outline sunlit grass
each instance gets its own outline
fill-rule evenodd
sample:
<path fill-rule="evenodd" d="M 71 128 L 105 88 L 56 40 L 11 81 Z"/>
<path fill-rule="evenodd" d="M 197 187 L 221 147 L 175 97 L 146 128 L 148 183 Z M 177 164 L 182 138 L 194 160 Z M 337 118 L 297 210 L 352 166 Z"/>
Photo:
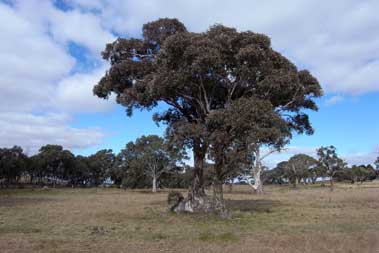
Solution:
<path fill-rule="evenodd" d="M 297 190 L 287 186 L 274 186 L 266 187 L 266 193 L 260 196 L 252 194 L 247 186 L 236 186 L 230 194 L 226 189 L 225 198 L 233 216 L 229 219 L 222 219 L 217 216 L 211 215 L 171 214 L 167 210 L 166 200 L 168 189 L 152 195 L 149 191 L 126 191 L 118 189 L 35 189 L 5 190 L 0 192 L 0 248 L 8 252 L 157 252 L 273 252 L 320 252 L 323 248 L 331 252 L 376 252 L 379 248 L 379 186 L 378 181 L 361 185 L 339 184 L 333 192 L 326 187 L 314 186 L 301 186 Z M 254 247 L 255 251 L 248 251 Z"/>

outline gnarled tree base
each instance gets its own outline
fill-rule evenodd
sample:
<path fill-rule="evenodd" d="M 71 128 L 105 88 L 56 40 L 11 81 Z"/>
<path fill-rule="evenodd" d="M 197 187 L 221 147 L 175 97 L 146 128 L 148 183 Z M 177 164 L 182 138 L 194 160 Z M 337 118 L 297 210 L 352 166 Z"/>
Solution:
<path fill-rule="evenodd" d="M 221 203 L 212 197 L 204 195 L 205 196 L 193 196 L 191 192 L 186 199 L 180 192 L 170 192 L 168 196 L 168 203 L 172 212 L 179 213 L 187 213 L 210 214 L 217 214 L 224 218 L 228 218 L 230 215 L 226 208 L 224 202 Z"/>

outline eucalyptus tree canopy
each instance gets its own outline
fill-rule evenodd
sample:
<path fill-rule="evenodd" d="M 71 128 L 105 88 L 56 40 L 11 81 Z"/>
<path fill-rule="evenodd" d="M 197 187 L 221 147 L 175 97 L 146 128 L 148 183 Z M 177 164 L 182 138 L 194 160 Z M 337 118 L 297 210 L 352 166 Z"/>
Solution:
<path fill-rule="evenodd" d="M 135 142 L 130 142 L 127 144 L 125 149 L 121 150 L 119 155 L 117 156 L 115 166 L 116 170 L 118 170 L 122 177 L 126 179 L 131 186 L 140 184 L 140 182 L 146 180 L 146 178 L 150 180 L 153 192 L 156 192 L 160 181 L 161 176 L 165 173 L 170 173 L 177 168 L 177 162 L 183 157 L 183 153 L 177 149 L 169 148 L 164 139 L 156 135 L 150 135 L 148 136 L 144 136 L 137 138 Z"/>
<path fill-rule="evenodd" d="M 336 152 L 336 148 L 333 146 L 330 146 L 326 147 L 322 147 L 317 150 L 319 164 L 323 167 L 324 167 L 326 171 L 326 175 L 329 176 L 330 180 L 331 187 L 333 187 L 333 178 L 338 171 L 345 169 L 346 165 L 346 163 L 340 158 L 338 156 Z"/>
<path fill-rule="evenodd" d="M 49 145 L 42 146 L 39 150 L 38 158 L 40 166 L 44 169 L 44 175 L 50 177 L 53 181 L 54 186 L 58 179 L 66 179 L 68 175 L 67 174 L 70 168 L 72 168 L 75 158 L 73 154 L 68 150 L 63 149 L 63 147 L 59 145 L 55 145 L 47 144 Z"/>
<path fill-rule="evenodd" d="M 90 177 L 92 181 L 93 184 L 97 186 L 98 185 L 102 184 L 107 177 L 114 164 L 115 160 L 115 155 L 114 155 L 112 150 L 110 149 L 103 149 L 88 157 L 88 165 L 90 172 Z"/>
<path fill-rule="evenodd" d="M 10 183 L 20 177 L 22 172 L 26 169 L 27 163 L 27 157 L 23 152 L 22 148 L 18 146 L 15 146 L 11 148 L 0 148 L 0 179 L 4 179 L 9 183 Z"/>
<path fill-rule="evenodd" d="M 89 157 L 79 155 L 75 157 L 74 164 L 68 172 L 69 178 L 70 179 L 73 186 L 82 185 L 88 184 L 91 180 L 91 172 L 89 166 Z"/>
<path fill-rule="evenodd" d="M 376 173 L 372 165 L 362 165 L 356 166 L 358 165 L 353 165 L 351 169 L 352 178 L 351 181 L 354 182 L 361 182 L 361 183 L 367 180 L 372 180 L 376 178 Z"/>
<path fill-rule="evenodd" d="M 325 167 L 322 166 L 320 166 L 319 162 L 317 165 L 312 167 L 309 172 L 310 175 L 309 176 L 313 184 L 315 184 L 318 178 L 327 176 L 326 175 L 326 171 Z"/>
<path fill-rule="evenodd" d="M 240 32 L 233 28 L 217 25 L 210 27 L 206 32 L 200 33 L 188 32 L 184 25 L 175 19 L 160 19 L 143 25 L 143 37 L 139 39 L 126 39 L 120 38 L 106 46 L 103 56 L 112 65 L 105 75 L 94 88 L 94 93 L 101 98 L 108 98 L 112 93 L 116 94 L 116 101 L 126 107 L 129 115 L 136 109 L 151 109 L 160 102 L 166 103 L 170 107 L 155 116 L 155 120 L 166 123 L 168 136 L 176 142 L 180 142 L 193 149 L 194 163 L 194 176 L 191 196 L 200 196 L 203 191 L 202 178 L 204 160 L 210 146 L 212 147 L 215 155 L 215 163 L 226 165 L 226 160 L 221 153 L 228 147 L 240 144 L 234 140 L 235 136 L 243 140 L 243 135 L 255 138 L 260 135 L 250 129 L 268 125 L 269 130 L 273 124 L 280 126 L 278 130 L 264 133 L 261 141 L 281 145 L 290 138 L 292 131 L 310 133 L 314 132 L 307 116 L 302 109 L 318 110 L 313 98 L 323 94 L 318 81 L 306 70 L 299 71 L 296 66 L 278 52 L 272 49 L 269 37 L 249 31 Z M 239 123 L 259 115 L 264 116 L 268 111 L 267 123 L 257 124 L 253 121 L 238 130 L 234 130 L 235 122 L 226 122 L 230 126 L 226 128 L 224 117 L 239 110 L 246 110 L 246 118 L 238 118 Z M 232 135 L 222 142 L 216 142 L 219 135 L 223 138 L 228 134 Z M 276 141 L 271 135 L 286 136 Z"/>
<path fill-rule="evenodd" d="M 288 161 L 286 168 L 286 175 L 287 173 L 289 179 L 293 182 L 294 186 L 295 188 L 297 184 L 301 179 L 306 180 L 307 178 L 311 176 L 311 170 L 317 167 L 318 163 L 318 161 L 312 157 L 305 154 L 299 154 L 292 156 Z"/>

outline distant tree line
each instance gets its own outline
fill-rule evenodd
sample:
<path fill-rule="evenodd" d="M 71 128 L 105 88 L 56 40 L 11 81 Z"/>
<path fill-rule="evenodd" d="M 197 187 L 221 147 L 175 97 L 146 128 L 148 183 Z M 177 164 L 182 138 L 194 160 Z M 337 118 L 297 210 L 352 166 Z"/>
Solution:
<path fill-rule="evenodd" d="M 129 142 L 118 154 L 114 154 L 111 149 L 103 149 L 90 156 L 75 155 L 59 145 L 46 145 L 40 148 L 37 154 L 28 157 L 24 152 L 21 147 L 15 146 L 11 148 L 0 148 L 0 187 L 8 187 L 14 185 L 28 185 L 51 186 L 90 187 L 109 184 L 126 188 L 151 188 L 154 193 L 159 188 L 186 188 L 190 186 L 193 172 L 193 167 L 184 164 L 183 160 L 187 159 L 186 153 L 168 144 L 167 140 L 155 135 L 141 136 L 134 142 Z M 374 163 L 376 169 L 371 165 L 357 165 L 349 166 L 337 155 L 335 146 L 330 146 L 317 149 L 318 159 L 305 154 L 299 154 L 292 156 L 289 160 L 278 163 L 276 167 L 270 170 L 265 168 L 262 175 L 262 181 L 266 184 L 290 184 L 295 188 L 300 184 L 314 184 L 319 180 L 329 180 L 332 187 L 334 181 L 343 182 L 360 183 L 376 179 L 379 174 L 379 156 Z M 214 175 L 214 164 L 205 163 L 204 186 L 211 186 Z M 243 165 L 234 169 L 234 173 L 223 182 L 230 185 L 237 177 L 243 182 L 243 175 L 246 169 Z"/>
<path fill-rule="evenodd" d="M 127 188 L 144 188 L 151 187 L 155 192 L 158 187 L 181 188 L 188 187 L 190 183 L 191 173 L 190 168 L 181 162 L 185 157 L 185 153 L 168 146 L 161 137 L 154 135 L 140 137 L 134 142 L 130 142 L 118 154 L 114 154 L 111 149 L 103 149 L 90 156 L 74 155 L 73 153 L 59 145 L 46 145 L 40 148 L 38 153 L 28 157 L 23 151 L 21 147 L 15 146 L 11 148 L 0 148 L 0 183 L 1 187 L 8 187 L 14 185 L 28 184 L 44 186 L 47 185 L 54 187 L 58 185 L 63 186 L 79 187 L 88 186 L 98 186 L 106 183 L 113 184 Z"/>
<path fill-rule="evenodd" d="M 293 156 L 287 161 L 280 162 L 274 169 L 265 171 L 263 177 L 265 182 L 271 184 L 286 184 L 284 183 L 292 184 L 294 188 L 299 184 L 315 184 L 317 180 L 321 180 L 328 179 L 332 188 L 334 181 L 342 181 L 354 183 L 374 180 L 378 177 L 379 165 L 379 156 L 375 162 L 376 169 L 371 164 L 365 165 L 357 165 L 349 166 L 337 155 L 335 146 L 330 146 L 328 147 L 322 147 L 317 150 L 318 160 L 306 154 L 298 154 Z"/>

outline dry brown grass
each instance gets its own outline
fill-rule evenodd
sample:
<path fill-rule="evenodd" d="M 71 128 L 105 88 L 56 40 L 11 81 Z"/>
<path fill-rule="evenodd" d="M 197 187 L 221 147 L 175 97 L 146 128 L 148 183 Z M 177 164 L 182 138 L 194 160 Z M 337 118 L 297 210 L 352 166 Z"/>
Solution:
<path fill-rule="evenodd" d="M 234 215 L 228 220 L 223 220 L 213 216 L 185 215 L 168 214 L 166 204 L 167 190 L 152 195 L 149 191 L 127 191 L 115 189 L 54 189 L 48 191 L 38 190 L 18 190 L 0 191 L 0 252 L 189 252 L 379 252 L 379 183 L 374 182 L 361 185 L 340 185 L 331 193 L 328 188 L 314 187 L 305 187 L 295 190 L 285 187 L 266 187 L 266 193 L 261 196 L 250 194 L 248 187 L 235 187 L 233 193 L 226 193 L 225 198 Z"/>

